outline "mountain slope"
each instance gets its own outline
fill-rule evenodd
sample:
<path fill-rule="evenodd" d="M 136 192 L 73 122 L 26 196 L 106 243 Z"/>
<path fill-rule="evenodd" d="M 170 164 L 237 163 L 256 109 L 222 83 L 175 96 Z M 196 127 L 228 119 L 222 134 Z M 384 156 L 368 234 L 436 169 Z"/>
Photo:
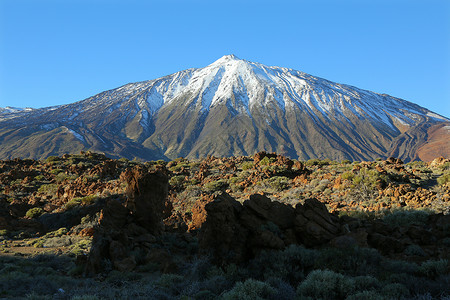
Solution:
<path fill-rule="evenodd" d="M 136 83 L 131 83 L 72 104 L 48 108 L 29 110 L 12 109 L 0 110 L 0 158 L 24 157 L 41 158 L 51 155 L 88 150 L 101 151 L 115 157 L 150 159 L 172 159 L 180 156 L 195 158 L 210 155 L 221 156 L 250 155 L 258 151 L 274 151 L 299 159 L 319 158 L 369 160 L 392 155 L 408 160 L 426 157 L 427 149 L 433 149 L 433 155 L 450 156 L 449 130 L 443 130 L 430 141 L 430 128 L 437 126 L 445 127 L 449 120 L 408 101 L 359 89 L 355 87 L 335 83 L 290 69 L 268 66 L 239 59 L 232 54 L 221 58 L 205 68 L 184 70 L 158 79 Z"/>

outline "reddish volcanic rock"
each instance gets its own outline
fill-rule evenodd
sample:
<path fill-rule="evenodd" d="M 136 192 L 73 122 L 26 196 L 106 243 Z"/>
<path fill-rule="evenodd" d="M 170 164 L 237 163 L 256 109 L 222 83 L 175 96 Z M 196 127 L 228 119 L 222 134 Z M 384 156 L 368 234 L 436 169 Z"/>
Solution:
<path fill-rule="evenodd" d="M 104 266 L 102 262 L 105 259 L 109 259 L 115 269 L 125 272 L 133 270 L 137 264 L 136 257 L 132 254 L 132 250 L 140 249 L 140 251 L 148 252 L 151 247 L 151 243 L 155 241 L 155 235 L 160 235 L 163 230 L 163 225 L 162 221 L 164 205 L 167 197 L 168 183 L 167 177 L 164 171 L 158 170 L 147 170 L 143 168 L 137 168 L 125 172 L 120 176 L 128 185 L 127 193 L 128 198 L 125 204 L 113 199 L 108 201 L 101 213 L 98 226 L 95 230 L 91 250 L 88 258 L 86 271 L 89 273 L 97 273 L 103 270 Z"/>
<path fill-rule="evenodd" d="M 195 202 L 192 208 L 192 220 L 188 228 L 189 231 L 199 229 L 206 220 L 207 214 L 205 207 L 210 202 L 214 201 L 214 196 L 212 195 L 202 195 L 202 197 Z"/>

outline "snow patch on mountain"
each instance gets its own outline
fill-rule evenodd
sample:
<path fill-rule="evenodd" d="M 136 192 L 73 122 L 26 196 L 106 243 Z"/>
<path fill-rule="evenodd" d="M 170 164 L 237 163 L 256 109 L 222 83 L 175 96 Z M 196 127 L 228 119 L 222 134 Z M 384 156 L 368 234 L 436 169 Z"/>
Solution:
<path fill-rule="evenodd" d="M 66 127 L 67 126 L 62 126 L 62 127 L 64 131 L 64 132 L 68 132 L 72 134 L 73 136 L 79 140 L 84 143 L 86 143 L 86 142 L 83 136 L 75 131 Z"/>

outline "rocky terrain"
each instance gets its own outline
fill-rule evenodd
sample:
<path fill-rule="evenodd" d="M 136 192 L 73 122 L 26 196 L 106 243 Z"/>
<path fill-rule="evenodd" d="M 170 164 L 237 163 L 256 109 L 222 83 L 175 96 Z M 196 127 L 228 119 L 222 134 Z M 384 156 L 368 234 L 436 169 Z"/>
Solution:
<path fill-rule="evenodd" d="M 79 299 L 120 298 L 191 299 L 294 299 L 445 299 L 449 296 L 450 222 L 450 160 L 441 157 L 430 162 L 405 162 L 393 157 L 385 160 L 353 162 L 312 159 L 307 161 L 294 160 L 272 153 L 261 152 L 253 156 L 219 158 L 211 156 L 201 160 L 176 159 L 170 162 L 160 161 L 145 162 L 111 159 L 102 154 L 89 152 L 74 155 L 52 156 L 43 161 L 27 159 L 0 160 L 0 226 L 1 246 L 0 297 Z"/>

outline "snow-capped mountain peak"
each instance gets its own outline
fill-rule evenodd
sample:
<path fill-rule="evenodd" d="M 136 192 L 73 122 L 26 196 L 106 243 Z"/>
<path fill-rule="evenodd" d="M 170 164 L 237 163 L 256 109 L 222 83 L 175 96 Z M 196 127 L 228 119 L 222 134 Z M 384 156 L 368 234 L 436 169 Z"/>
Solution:
<path fill-rule="evenodd" d="M 225 63 L 228 63 L 232 61 L 240 60 L 242 60 L 233 54 L 228 54 L 230 55 L 225 55 L 220 58 L 211 64 L 212 65 L 221 65 Z"/>
<path fill-rule="evenodd" d="M 72 104 L 27 111 L 11 108 L 0 110 L 0 138 L 3 131 L 7 136 L 17 127 L 18 137 L 10 141 L 10 149 L 6 138 L 0 154 L 13 155 L 28 138 L 19 128 L 36 128 L 30 131 L 42 132 L 43 144 L 52 131 L 56 140 L 61 139 L 74 143 L 82 143 L 78 147 L 88 147 L 109 153 L 127 153 L 128 157 L 157 158 L 198 157 L 208 155 L 247 155 L 259 151 L 280 151 L 290 156 L 305 159 L 316 157 L 336 159 L 372 159 L 394 155 L 408 159 L 415 159 L 428 136 L 440 137 L 440 127 L 447 128 L 449 120 L 411 102 L 333 82 L 291 69 L 265 65 L 241 59 L 232 54 L 223 56 L 206 67 L 195 69 L 189 69 L 153 80 L 127 84 Z M 449 142 L 440 149 L 450 149 Z M 448 131 L 444 130 L 441 135 L 447 137 Z M 39 149 L 36 153 L 45 153 Z"/>
<path fill-rule="evenodd" d="M 208 66 L 198 69 L 193 69 L 184 76 L 176 73 L 170 77 L 174 79 L 165 90 L 162 102 L 160 92 L 156 97 L 149 96 L 148 101 L 155 111 L 165 103 L 169 103 L 178 97 L 188 92 L 195 95 L 196 106 L 203 110 L 207 110 L 220 103 L 229 103 L 237 111 L 244 112 L 251 116 L 252 106 L 265 106 L 275 104 L 284 110 L 298 108 L 307 112 L 312 116 L 317 117 L 323 116 L 327 118 L 331 116 L 336 116 L 341 119 L 347 118 L 350 114 L 383 122 L 387 126 L 394 127 L 396 121 L 405 125 L 415 123 L 414 117 L 409 113 L 432 116 L 416 105 L 399 99 L 324 80 L 296 70 L 277 67 L 271 67 L 241 59 L 232 54 L 223 56 Z M 232 99 L 239 99 L 233 103 L 228 102 Z M 439 116 L 434 116 L 439 119 L 447 120 Z"/>

